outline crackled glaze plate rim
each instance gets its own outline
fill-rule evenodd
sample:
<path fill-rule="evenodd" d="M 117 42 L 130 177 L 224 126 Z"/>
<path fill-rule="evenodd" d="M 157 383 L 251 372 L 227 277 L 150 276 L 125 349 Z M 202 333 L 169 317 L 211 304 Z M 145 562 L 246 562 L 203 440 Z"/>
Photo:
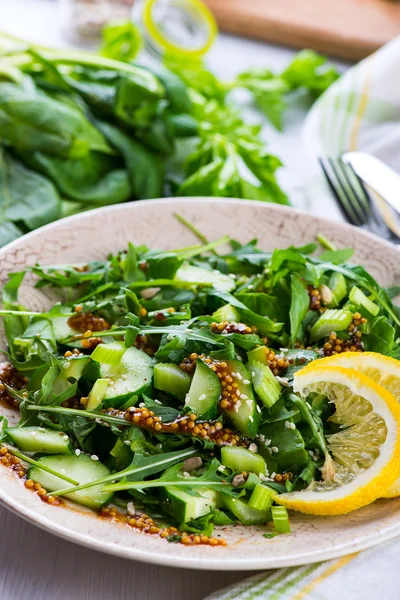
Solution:
<path fill-rule="evenodd" d="M 1 473 L 0 501 L 8 508 L 30 522 L 65 539 L 103 552 L 122 557 L 160 565 L 199 569 L 226 570 L 252 570 L 292 566 L 335 558 L 371 547 L 400 535 L 400 500 L 383 500 L 344 518 L 318 519 L 297 515 L 293 518 L 295 531 L 292 536 L 279 536 L 262 544 L 259 539 L 250 536 L 247 544 L 238 539 L 228 548 L 189 548 L 167 543 L 163 540 L 149 542 L 148 537 L 132 531 L 135 537 L 133 545 L 123 544 L 127 533 L 113 528 L 114 540 L 109 540 L 103 525 L 93 528 L 96 517 L 76 511 L 63 512 L 78 530 L 82 522 L 82 529 L 77 531 L 63 523 L 62 509 L 45 505 L 32 494 L 24 490 L 10 475 Z M 229 223 L 240 229 L 244 219 L 249 220 L 260 235 L 265 230 L 273 237 L 282 239 L 282 247 L 291 237 L 290 226 L 298 229 L 296 242 L 310 240 L 317 230 L 341 241 L 348 238 L 355 244 L 369 248 L 372 253 L 380 252 L 382 257 L 382 269 L 391 260 L 397 262 L 397 250 L 389 244 L 368 233 L 357 230 L 349 225 L 334 223 L 285 207 L 248 201 L 210 198 L 182 199 L 177 198 L 138 202 L 108 207 L 64 219 L 33 232 L 0 250 L 0 272 L 2 259 L 11 253 L 22 252 L 42 239 L 51 238 L 51 233 L 79 230 L 92 233 L 110 219 L 121 226 L 126 225 L 126 220 L 138 214 L 152 213 L 152 218 L 159 216 L 167 222 L 175 212 L 181 212 L 187 217 L 193 216 L 204 222 L 206 211 L 213 209 L 216 221 L 220 216 L 228 221 L 225 228 L 220 230 L 220 235 L 227 233 Z M 302 529 L 302 525 L 315 543 L 305 547 Z M 345 541 L 334 541 L 333 531 L 337 536 L 342 527 Z M 357 535 L 357 521 L 367 524 L 361 534 Z M 285 546 L 294 546 L 285 554 L 279 553 L 279 548 Z M 171 239 L 175 237 L 173 226 L 165 235 Z M 240 536 L 243 528 L 234 528 L 233 534 Z M 380 515 L 381 520 L 370 517 L 370 513 Z M 122 526 L 106 523 L 107 527 L 117 528 Z M 263 229 L 264 218 L 270 228 Z M 235 230 L 228 232 L 234 237 L 238 237 Z M 323 523 L 330 525 L 324 534 Z M 333 527 L 330 535 L 329 528 L 336 522 L 338 527 Z M 262 554 L 264 548 L 270 549 L 270 553 Z M 400 278 L 400 272 L 396 267 L 396 278 Z M 394 511 L 386 518 L 389 507 Z M 176 222 L 177 231 L 182 226 Z M 214 222 L 209 229 L 217 227 Z M 345 534 L 347 527 L 351 532 Z"/>

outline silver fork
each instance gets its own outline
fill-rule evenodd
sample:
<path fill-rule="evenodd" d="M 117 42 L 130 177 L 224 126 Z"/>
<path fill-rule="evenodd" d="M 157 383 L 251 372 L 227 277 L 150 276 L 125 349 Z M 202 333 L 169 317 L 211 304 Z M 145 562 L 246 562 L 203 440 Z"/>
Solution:
<path fill-rule="evenodd" d="M 385 204 L 380 198 L 379 207 L 373 200 L 369 191 L 357 175 L 350 164 L 345 162 L 340 158 L 320 158 L 319 161 L 325 176 L 343 215 L 348 222 L 371 232 L 393 243 L 400 243 L 400 238 L 393 229 L 398 229 L 398 223 L 395 222 L 396 218 L 393 212 L 386 206 L 380 204 Z M 388 222 L 392 224 L 392 228 L 388 226 Z"/>

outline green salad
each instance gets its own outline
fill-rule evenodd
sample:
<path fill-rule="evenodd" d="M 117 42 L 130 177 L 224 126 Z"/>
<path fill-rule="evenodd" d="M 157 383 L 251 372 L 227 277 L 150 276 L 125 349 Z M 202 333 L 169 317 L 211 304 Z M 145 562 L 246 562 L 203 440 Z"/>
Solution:
<path fill-rule="evenodd" d="M 364 268 L 351 264 L 352 249 L 336 249 L 321 236 L 322 252 L 316 243 L 268 252 L 259 249 L 255 239 L 244 245 L 226 236 L 212 243 L 199 234 L 203 243 L 170 252 L 131 244 L 120 253 L 85 264 L 44 266 L 37 265 L 24 272 L 12 273 L 3 291 L 3 316 L 10 362 L 0 367 L 0 399 L 19 408 L 20 422 L 11 428 L 3 418 L 1 461 L 16 471 L 27 486 L 52 505 L 70 500 L 174 543 L 224 545 L 222 538 L 212 537 L 213 527 L 238 523 L 248 526 L 266 524 L 265 536 L 291 531 L 286 507 L 279 505 L 279 495 L 299 490 L 325 478 L 324 465 L 332 452 L 328 439 L 341 428 L 332 416 L 336 408 L 327 394 L 314 392 L 302 397 L 293 391 L 293 379 L 302 367 L 322 357 L 368 351 L 399 358 L 400 313 L 390 300 L 399 289 L 384 290 Z M 27 271 L 34 274 L 37 288 L 56 289 L 60 300 L 46 313 L 31 312 L 19 304 L 18 291 Z"/>

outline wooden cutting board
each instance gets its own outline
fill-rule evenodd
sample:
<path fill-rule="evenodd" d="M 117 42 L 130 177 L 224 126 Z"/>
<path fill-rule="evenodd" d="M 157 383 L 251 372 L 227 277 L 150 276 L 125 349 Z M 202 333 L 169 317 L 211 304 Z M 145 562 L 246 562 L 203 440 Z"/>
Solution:
<path fill-rule="evenodd" d="M 361 59 L 377 49 L 400 33 L 400 3 L 387 0 L 204 0 L 215 16 L 221 30 L 233 33 L 299 48 L 309 48 L 338 57 L 351 60 Z"/>

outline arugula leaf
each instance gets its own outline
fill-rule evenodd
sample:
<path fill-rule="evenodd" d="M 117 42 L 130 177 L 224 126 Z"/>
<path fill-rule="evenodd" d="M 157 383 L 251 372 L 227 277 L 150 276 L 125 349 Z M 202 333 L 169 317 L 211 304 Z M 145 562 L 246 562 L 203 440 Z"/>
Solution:
<path fill-rule="evenodd" d="M 228 478 L 217 471 L 220 463 L 217 459 L 213 459 L 209 464 L 205 472 L 199 476 L 192 476 L 188 478 L 183 476 L 182 469 L 183 463 L 179 463 L 169 468 L 157 479 L 144 481 L 136 479 L 133 481 L 122 482 L 106 486 L 103 491 L 118 491 L 134 489 L 145 489 L 172 486 L 180 488 L 186 488 L 189 493 L 197 496 L 196 487 L 207 487 L 235 496 L 239 494 L 237 492 L 228 481 Z"/>

